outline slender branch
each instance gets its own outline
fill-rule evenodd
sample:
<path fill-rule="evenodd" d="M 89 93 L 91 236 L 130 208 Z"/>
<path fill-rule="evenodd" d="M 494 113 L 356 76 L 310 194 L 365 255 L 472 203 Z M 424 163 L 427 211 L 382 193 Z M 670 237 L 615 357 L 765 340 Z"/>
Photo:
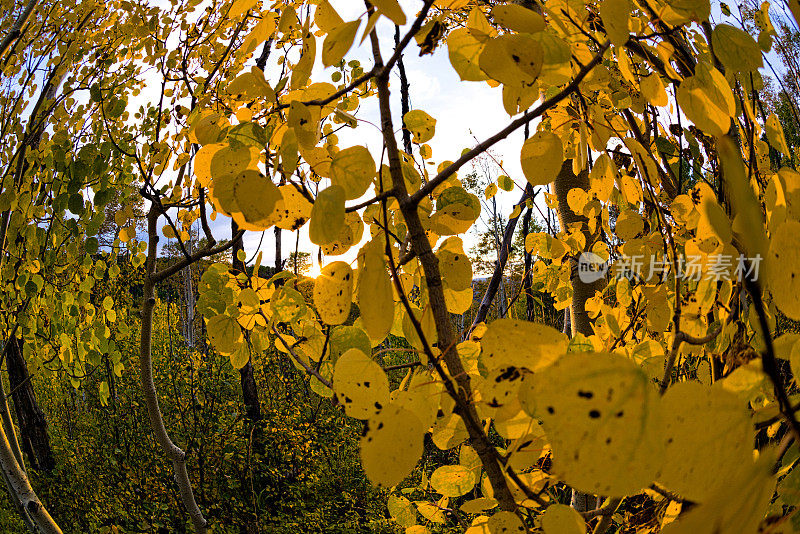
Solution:
<path fill-rule="evenodd" d="M 595 517 L 600 516 L 600 519 L 593 530 L 593 534 L 605 534 L 610 524 L 612 516 L 622 502 L 622 498 L 612 498 L 606 506 L 592 511 L 584 512 L 584 518 L 587 518 L 587 515 L 594 513 L 594 515 L 588 517 Z"/>
<path fill-rule="evenodd" d="M 386 199 L 390 198 L 394 196 L 394 189 L 390 189 L 383 192 L 368 200 L 353 206 L 347 207 L 345 211 L 348 212 L 354 212 Z"/>
<path fill-rule="evenodd" d="M 180 271 L 186 267 L 206 257 L 214 255 L 225 251 L 230 248 L 243 237 L 244 230 L 240 230 L 230 241 L 214 246 L 214 242 L 210 242 L 207 246 L 183 258 L 174 264 L 159 271 L 153 273 L 152 278 L 155 283 L 159 282 Z"/>
<path fill-rule="evenodd" d="M 296 354 L 292 346 L 284 339 L 273 324 L 272 328 L 273 332 L 276 336 L 283 344 L 287 349 L 292 358 L 303 367 L 307 374 L 311 375 L 331 390 L 333 390 L 333 384 L 319 373 L 318 371 L 311 367 L 301 358 Z"/>
<path fill-rule="evenodd" d="M 507 137 L 513 132 L 538 117 L 575 91 L 586 76 L 600 63 L 605 52 L 611 44 L 607 41 L 600 46 L 599 51 L 588 64 L 583 67 L 569 84 L 557 94 L 547 99 L 534 109 L 527 112 L 504 128 L 472 149 L 466 152 L 456 161 L 444 169 L 435 177 L 407 199 L 409 203 L 416 204 L 427 195 L 432 193 L 435 188 L 459 170 L 462 166 Z"/>
<path fill-rule="evenodd" d="M 696 337 L 689 334 L 683 332 L 683 341 L 690 344 L 695 345 L 703 345 L 713 340 L 721 332 L 722 326 L 718 325 L 714 330 L 705 336 L 700 337 Z"/>
<path fill-rule="evenodd" d="M 401 55 L 397 62 L 400 79 L 401 103 L 401 112 L 403 118 L 410 110 L 409 84 L 404 63 Z M 406 126 L 403 119 L 403 128 L 402 133 L 403 143 L 403 147 L 406 153 L 411 154 L 413 149 L 412 145 L 411 132 Z M 395 24 L 395 47 L 399 46 L 400 42 L 400 27 Z"/>

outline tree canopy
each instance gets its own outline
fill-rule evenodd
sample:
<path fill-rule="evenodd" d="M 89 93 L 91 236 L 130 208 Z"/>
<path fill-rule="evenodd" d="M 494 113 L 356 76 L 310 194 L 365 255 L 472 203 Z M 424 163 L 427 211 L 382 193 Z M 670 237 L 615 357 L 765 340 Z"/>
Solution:
<path fill-rule="evenodd" d="M 797 531 L 799 432 L 796 377 L 800 366 L 800 197 L 796 57 L 800 3 L 729 5 L 708 0 L 413 0 L 369 0 L 356 10 L 332 0 L 2 1 L 0 44 L 0 244 L 0 314 L 5 356 L 17 343 L 27 377 L 16 381 L 8 359 L 9 384 L 60 379 L 77 390 L 96 380 L 101 405 L 119 402 L 116 381 L 131 373 L 148 423 L 146 440 L 159 451 L 158 470 L 172 470 L 172 493 L 195 532 L 252 531 L 217 520 L 194 464 L 201 442 L 223 439 L 228 430 L 210 426 L 188 439 L 163 391 L 177 374 L 194 381 L 215 355 L 238 373 L 248 426 L 246 482 L 255 496 L 253 465 L 269 461 L 260 385 L 300 372 L 303 390 L 363 431 L 353 451 L 369 483 L 379 490 L 392 525 L 410 534 L 455 529 L 469 534 L 538 531 L 783 532 Z M 507 116 L 501 129 L 470 125 L 476 142 L 459 153 L 435 153 L 430 144 L 451 116 L 437 109 L 414 109 L 404 56 L 445 54 L 460 83 L 494 87 Z M 35 448 L 15 396 L 19 435 L 7 403 L 0 403 L 0 464 L 12 502 L 31 532 L 62 532 L 50 495 L 41 503 L 22 455 Z M 469 258 L 476 224 L 489 229 L 475 264 Z M 265 266 L 265 231 L 275 234 L 275 268 Z M 182 325 L 181 349 L 174 347 L 169 313 L 174 308 Z M 190 361 L 165 374 L 162 352 Z M 514 159 L 521 173 L 505 172 L 502 160 Z M 481 164 L 499 170 L 470 175 Z M 787 69 L 779 77 L 770 61 Z"/>

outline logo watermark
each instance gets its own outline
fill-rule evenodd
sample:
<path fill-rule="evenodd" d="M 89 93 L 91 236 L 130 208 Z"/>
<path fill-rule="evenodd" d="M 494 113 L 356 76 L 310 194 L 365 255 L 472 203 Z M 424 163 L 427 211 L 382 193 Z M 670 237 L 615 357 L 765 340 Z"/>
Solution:
<path fill-rule="evenodd" d="M 580 255 L 578 263 L 578 272 L 579 278 L 583 283 L 590 284 L 600 279 L 605 278 L 610 266 L 609 262 L 605 261 L 601 256 L 592 252 L 585 252 Z"/>
<path fill-rule="evenodd" d="M 664 281 L 677 268 L 677 278 L 693 281 L 707 280 L 720 281 L 730 281 L 757 280 L 762 259 L 760 254 L 750 258 L 741 254 L 737 257 L 723 254 L 679 256 L 675 262 L 663 255 L 642 255 L 622 256 L 612 264 L 593 252 L 584 252 L 578 258 L 578 275 L 581 282 L 589 284 L 606 277 L 610 270 L 612 279 L 626 278 L 633 280 L 648 282 L 653 281 Z"/>

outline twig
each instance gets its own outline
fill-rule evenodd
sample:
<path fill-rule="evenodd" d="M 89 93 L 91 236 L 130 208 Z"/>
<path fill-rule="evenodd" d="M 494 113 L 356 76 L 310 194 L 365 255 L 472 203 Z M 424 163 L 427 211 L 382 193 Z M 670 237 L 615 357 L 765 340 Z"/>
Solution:
<path fill-rule="evenodd" d="M 383 368 L 384 371 L 398 370 L 403 369 L 410 368 L 414 368 L 420 366 L 422 362 L 410 362 L 408 363 L 400 364 L 384 367 Z"/>
<path fill-rule="evenodd" d="M 333 384 L 317 371 L 311 367 L 301 358 L 296 354 L 292 346 L 283 338 L 274 325 L 272 327 L 273 332 L 284 345 L 293 359 L 303 367 L 307 374 L 311 375 L 331 390 L 333 390 Z"/>
<path fill-rule="evenodd" d="M 653 490 L 669 500 L 680 503 L 690 503 L 692 502 L 682 498 L 676 494 L 666 489 L 661 487 L 654 483 L 650 485 L 649 489 Z"/>
<path fill-rule="evenodd" d="M 744 280 L 745 286 L 752 299 L 753 305 L 758 317 L 760 326 L 765 343 L 765 349 L 762 353 L 762 363 L 763 369 L 772 382 L 781 412 L 789 423 L 790 429 L 795 439 L 800 443 L 800 425 L 797 420 L 782 383 L 776 360 L 773 341 L 769 327 L 766 313 L 761 296 L 761 289 L 757 281 L 745 275 Z"/>
<path fill-rule="evenodd" d="M 593 530 L 593 534 L 604 534 L 610 524 L 612 515 L 622 502 L 622 498 L 613 498 L 607 505 L 600 509 L 593 511 L 602 513 L 595 514 L 601 516 L 599 521 Z"/>
<path fill-rule="evenodd" d="M 674 367 L 681 343 L 686 342 L 695 345 L 702 345 L 711 341 L 721 332 L 721 325 L 718 325 L 712 332 L 705 336 L 701 337 L 692 336 L 680 330 L 676 331 L 671 350 L 666 362 L 663 377 L 660 383 L 660 391 L 662 395 L 665 392 L 669 384 L 673 367 Z M 677 294 L 676 299 L 681 298 Z"/>

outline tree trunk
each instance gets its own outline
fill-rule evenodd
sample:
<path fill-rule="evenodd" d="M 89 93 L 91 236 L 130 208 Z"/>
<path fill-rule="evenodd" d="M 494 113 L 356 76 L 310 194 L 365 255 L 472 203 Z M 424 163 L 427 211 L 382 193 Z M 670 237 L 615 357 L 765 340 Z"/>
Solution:
<path fill-rule="evenodd" d="M 261 420 L 261 408 L 251 360 L 248 358 L 248 362 L 239 370 L 243 399 L 246 409 L 246 417 L 251 423 Z M 244 261 L 238 258 L 238 252 L 243 249 L 243 240 L 239 240 L 232 248 L 232 263 L 234 270 L 238 271 L 242 273 L 246 273 L 246 269 Z M 237 223 L 231 219 L 231 233 L 232 237 L 236 235 L 239 230 Z M 276 231 L 276 236 L 280 236 Z"/>
<path fill-rule="evenodd" d="M 189 265 L 181 271 L 181 275 L 184 294 L 184 302 L 182 328 L 184 340 L 188 348 L 193 348 L 195 344 L 195 334 L 194 330 L 195 316 L 195 300 L 192 275 L 192 265 Z M 186 243 L 186 247 L 189 254 L 193 253 L 193 239 L 191 237 Z"/>
<path fill-rule="evenodd" d="M 519 217 L 515 217 L 508 220 L 503 236 L 502 244 L 499 249 L 498 259 L 495 265 L 495 269 L 474 318 L 471 326 L 468 331 L 464 332 L 463 338 L 468 339 L 469 335 L 478 324 L 486 319 L 492 302 L 497 292 L 501 285 L 503 274 L 508 258 L 511 249 L 514 233 Z M 517 205 L 521 204 L 534 196 L 533 189 L 529 184 L 526 188 Z"/>
<path fill-rule="evenodd" d="M 558 204 L 557 212 L 561 231 L 565 232 L 572 227 L 579 227 L 585 238 L 585 250 L 589 251 L 599 236 L 599 224 L 592 233 L 588 225 L 588 219 L 582 215 L 576 214 L 571 210 L 567 201 L 567 195 L 571 189 L 578 188 L 588 191 L 589 187 L 588 179 L 590 173 L 585 169 L 576 175 L 573 171 L 572 160 L 566 160 L 552 186 L 553 191 L 557 198 Z M 573 295 L 570 307 L 565 310 L 565 331 L 569 330 L 572 336 L 578 333 L 588 336 L 593 333 L 592 326 L 585 308 L 586 301 L 594 295 L 595 290 L 601 289 L 607 283 L 604 278 L 592 283 L 584 283 L 578 275 L 578 262 L 572 257 L 570 264 Z M 571 506 L 578 511 L 586 511 L 595 505 L 595 499 L 581 492 L 572 490 Z M 566 326 L 569 319 L 570 326 Z"/>
<path fill-rule="evenodd" d="M 30 464 L 34 469 L 49 472 L 54 468 L 55 463 L 47 430 L 47 423 L 44 413 L 38 404 L 29 373 L 23 355 L 21 340 L 15 337 L 11 337 L 7 346 L 6 355 L 10 389 L 20 429 L 20 438 L 22 449 L 27 456 Z"/>
<path fill-rule="evenodd" d="M 532 272 L 533 262 L 532 253 L 525 249 L 524 252 L 524 267 L 522 285 L 522 289 L 526 299 L 526 321 L 534 322 L 535 308 L 534 297 L 532 287 Z M 532 215 L 532 206 L 525 211 L 523 218 L 522 232 L 524 241 L 530 230 L 530 223 Z"/>

